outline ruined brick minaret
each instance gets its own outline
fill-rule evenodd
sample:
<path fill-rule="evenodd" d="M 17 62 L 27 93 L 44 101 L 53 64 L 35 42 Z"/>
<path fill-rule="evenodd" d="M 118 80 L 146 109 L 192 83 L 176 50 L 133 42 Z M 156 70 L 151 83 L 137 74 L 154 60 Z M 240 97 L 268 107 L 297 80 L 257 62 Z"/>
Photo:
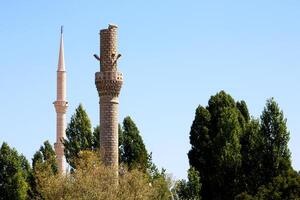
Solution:
<path fill-rule="evenodd" d="M 101 157 L 105 165 L 110 166 L 116 169 L 116 174 L 118 174 L 118 105 L 119 103 L 118 98 L 121 88 L 123 82 L 122 73 L 118 72 L 117 67 L 117 59 L 121 56 L 117 51 L 117 26 L 113 25 L 109 25 L 107 29 L 100 30 L 100 56 L 94 55 L 96 59 L 100 61 L 100 72 L 96 72 L 95 77 L 95 82 L 100 99 L 100 147 Z"/>
<path fill-rule="evenodd" d="M 64 147 L 62 141 L 62 140 L 65 136 L 66 122 L 66 113 L 68 105 L 68 103 L 66 99 L 66 75 L 64 59 L 64 52 L 63 33 L 63 29 L 61 26 L 61 34 L 60 45 L 59 56 L 57 74 L 57 99 L 54 103 L 55 108 L 56 112 L 56 143 L 54 144 L 59 172 L 62 173 L 65 171 L 64 162 Z"/>

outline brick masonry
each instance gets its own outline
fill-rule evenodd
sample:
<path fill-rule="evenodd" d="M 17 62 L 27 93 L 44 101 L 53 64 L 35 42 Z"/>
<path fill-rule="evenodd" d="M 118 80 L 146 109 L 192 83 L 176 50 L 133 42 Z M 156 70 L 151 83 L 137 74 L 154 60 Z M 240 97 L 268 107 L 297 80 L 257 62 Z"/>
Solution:
<path fill-rule="evenodd" d="M 117 26 L 113 25 L 109 25 L 109 27 L 100 31 L 100 72 L 96 72 L 95 77 L 95 82 L 100 99 L 100 140 L 100 147 L 101 157 L 105 165 L 115 168 L 117 175 L 118 173 L 118 107 L 119 103 L 118 98 L 121 88 L 123 81 L 122 73 L 117 71 L 117 61 L 120 56 L 117 51 Z"/>

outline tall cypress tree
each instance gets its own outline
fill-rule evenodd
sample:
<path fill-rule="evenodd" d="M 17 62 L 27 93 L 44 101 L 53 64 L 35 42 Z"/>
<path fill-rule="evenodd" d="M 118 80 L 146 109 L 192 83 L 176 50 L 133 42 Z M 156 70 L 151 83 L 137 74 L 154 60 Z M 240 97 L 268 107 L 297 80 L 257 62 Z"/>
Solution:
<path fill-rule="evenodd" d="M 191 149 L 188 154 L 190 166 L 194 167 L 200 174 L 202 183 L 202 194 L 205 198 L 210 196 L 210 190 L 212 189 L 211 180 L 211 167 L 213 162 L 212 157 L 212 149 L 213 141 L 209 133 L 211 116 L 210 112 L 206 108 L 199 106 L 196 110 L 195 117 L 191 127 L 190 135 L 190 139 Z"/>
<path fill-rule="evenodd" d="M 137 127 L 131 118 L 129 116 L 124 119 L 123 124 L 123 130 L 120 136 L 122 142 L 120 146 L 120 161 L 128 166 L 129 169 L 137 168 L 143 171 L 146 171 L 148 166 L 148 154 L 144 144 L 141 136 Z"/>
<path fill-rule="evenodd" d="M 94 140 L 92 132 L 91 123 L 89 118 L 87 114 L 82 105 L 83 104 L 80 104 L 71 118 L 71 120 L 67 127 L 66 132 L 66 139 L 64 139 L 64 144 L 65 150 L 64 148 L 65 156 L 67 161 L 73 169 L 75 166 L 74 159 L 78 158 L 78 153 L 82 150 L 92 150 L 93 148 Z"/>

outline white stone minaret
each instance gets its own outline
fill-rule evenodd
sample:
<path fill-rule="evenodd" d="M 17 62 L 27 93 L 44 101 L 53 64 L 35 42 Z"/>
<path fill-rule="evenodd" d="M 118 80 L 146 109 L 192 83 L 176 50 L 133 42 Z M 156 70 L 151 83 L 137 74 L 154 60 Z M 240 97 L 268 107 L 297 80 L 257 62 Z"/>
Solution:
<path fill-rule="evenodd" d="M 61 27 L 61 32 L 60 45 L 59 56 L 57 74 L 57 99 L 54 103 L 55 108 L 56 112 L 56 142 L 54 145 L 55 150 L 57 159 L 58 169 L 61 174 L 65 171 L 64 162 L 65 164 L 64 151 L 64 147 L 62 141 L 62 140 L 65 136 L 66 124 L 66 113 L 68 105 L 68 103 L 66 97 L 66 75 L 64 57 L 64 53 L 63 32 L 63 27 Z"/>

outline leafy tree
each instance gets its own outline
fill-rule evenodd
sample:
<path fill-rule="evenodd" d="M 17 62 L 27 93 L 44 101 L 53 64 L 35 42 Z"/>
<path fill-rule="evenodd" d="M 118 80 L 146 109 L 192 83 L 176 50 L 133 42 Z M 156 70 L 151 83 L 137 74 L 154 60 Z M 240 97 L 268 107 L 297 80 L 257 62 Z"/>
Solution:
<path fill-rule="evenodd" d="M 95 149 L 99 150 L 100 148 L 100 127 L 99 125 L 95 127 L 93 133 L 93 142 L 92 149 L 97 150 Z"/>
<path fill-rule="evenodd" d="M 156 179 L 158 179 L 165 176 L 165 173 L 166 171 L 163 167 L 160 171 L 158 168 L 155 164 L 152 159 L 152 151 L 148 156 L 148 160 L 147 173 L 149 176 L 149 178 L 151 182 L 155 180 Z"/>
<path fill-rule="evenodd" d="M 35 171 L 38 168 L 36 167 L 42 168 L 48 166 L 50 166 L 51 169 L 53 174 L 57 174 L 58 172 L 58 167 L 56 161 L 56 155 L 54 150 L 52 146 L 49 142 L 50 141 L 45 141 L 38 151 L 34 154 L 32 161 L 33 170 Z"/>
<path fill-rule="evenodd" d="M 65 150 L 65 154 L 67 162 L 74 168 L 75 164 L 72 160 L 76 159 L 79 152 L 85 150 L 96 150 L 100 148 L 100 128 L 98 125 L 94 130 L 92 134 L 91 129 L 91 124 L 87 114 L 83 108 L 81 104 L 76 110 L 74 115 L 72 116 L 71 121 L 68 125 L 66 132 L 67 139 L 64 140 Z M 130 170 L 136 168 L 137 168 L 145 172 L 146 170 L 151 171 L 151 166 L 154 170 L 154 164 L 150 161 L 149 156 L 146 149 L 137 127 L 133 121 L 130 117 L 126 117 L 123 122 L 123 128 L 118 124 L 119 144 L 119 162 L 126 165 Z"/>
<path fill-rule="evenodd" d="M 182 200 L 201 200 L 201 186 L 199 173 L 200 172 L 196 171 L 193 167 L 188 170 L 188 182 L 187 182 L 184 180 L 178 181 L 175 188 L 175 192 L 179 199 Z"/>
<path fill-rule="evenodd" d="M 247 106 L 244 101 L 238 102 L 222 91 L 211 97 L 207 107 L 199 106 L 196 110 L 195 118 L 191 127 L 190 136 L 191 149 L 188 154 L 190 165 L 196 169 L 200 174 L 202 187 L 201 194 L 203 199 L 250 199 L 254 200 L 259 199 L 297 199 L 299 190 L 298 183 L 299 174 L 295 173 L 291 173 L 292 168 L 288 146 L 289 134 L 284 116 L 277 103 L 272 99 L 267 100 L 266 106 L 261 116 L 260 120 L 250 118 Z M 187 182 L 181 182 L 181 188 L 187 187 Z"/>
<path fill-rule="evenodd" d="M 58 172 L 58 167 L 56 161 L 56 156 L 55 152 L 52 147 L 52 145 L 48 142 L 50 141 L 45 141 L 38 151 L 34 154 L 32 161 L 33 171 L 32 175 L 30 178 L 30 182 L 29 180 L 32 189 L 31 192 L 31 199 L 42 199 L 42 196 L 39 190 L 39 184 L 40 180 L 38 179 L 41 177 L 37 177 L 37 173 L 38 175 L 42 170 L 45 174 L 47 171 L 47 176 L 53 176 L 57 174 Z"/>
<path fill-rule="evenodd" d="M 264 184 L 269 183 L 274 178 L 287 172 L 291 167 L 290 152 L 288 148 L 289 134 L 286 124 L 286 120 L 284 117 L 283 113 L 280 109 L 277 103 L 272 99 L 267 100 L 266 106 L 261 116 L 261 131 L 263 144 L 262 159 L 263 173 L 265 178 L 264 180 Z"/>
<path fill-rule="evenodd" d="M 273 181 L 266 185 L 264 185 L 260 187 L 258 192 L 255 197 L 259 200 L 260 199 L 281 200 L 283 200 L 300 199 L 300 177 L 297 173 L 292 170 L 288 170 L 286 173 L 281 175 L 274 178 Z"/>
<path fill-rule="evenodd" d="M 243 134 L 240 141 L 241 145 L 242 164 L 242 168 L 240 172 L 239 183 L 241 191 L 246 191 L 250 194 L 255 194 L 259 186 L 263 184 L 262 178 L 264 175 L 261 168 L 262 164 L 262 157 L 261 153 L 264 145 L 262 141 L 262 136 L 260 130 L 260 124 L 259 120 L 252 119 L 247 125 Z"/>
<path fill-rule="evenodd" d="M 173 187 L 174 183 L 174 182 L 170 174 L 166 174 L 166 170 L 162 169 L 160 173 L 160 176 L 155 178 L 150 181 L 150 185 L 153 186 L 156 192 L 155 193 L 153 196 L 153 199 L 161 200 L 166 199 L 172 199 L 172 195 L 171 188 Z M 148 177 L 148 174 L 147 175 Z"/>
<path fill-rule="evenodd" d="M 131 169 L 138 167 L 137 168 L 141 169 L 141 166 L 136 164 L 140 161 L 140 155 L 136 152 L 139 152 L 141 148 L 144 153 L 141 155 L 143 156 L 147 155 L 147 162 L 146 164 L 145 159 L 141 159 L 143 161 L 144 161 L 142 170 L 147 172 L 151 181 L 162 178 L 164 173 L 164 168 L 160 171 L 157 167 L 152 160 L 152 153 L 148 154 L 142 139 L 139 133 L 138 129 L 133 121 L 129 116 L 123 120 L 126 122 L 126 128 L 123 122 L 123 129 L 127 131 L 124 132 L 120 124 L 118 125 L 119 143 L 119 165 L 125 165 Z M 100 136 L 100 126 L 97 126 L 94 130 L 93 134 L 94 142 L 93 149 L 100 149 L 99 134 Z M 131 155 L 131 159 L 127 161 L 125 157 L 128 155 Z M 132 140 L 132 146 L 128 145 L 128 141 Z M 126 146 L 128 148 L 123 148 Z"/>
<path fill-rule="evenodd" d="M 119 143 L 119 161 L 120 165 L 124 165 L 130 170 L 137 169 L 147 173 L 150 183 L 158 182 L 166 188 L 170 188 L 168 178 L 165 173 L 164 168 L 160 171 L 152 161 L 152 155 L 148 154 L 144 144 L 141 136 L 140 136 L 138 128 L 130 117 L 126 117 L 123 122 L 123 131 L 120 124 L 118 125 Z M 90 120 L 83 120 L 81 118 L 88 119 L 87 115 L 80 105 L 76 110 L 75 116 L 73 115 L 67 129 L 67 140 L 64 141 L 65 147 L 65 152 L 70 151 L 68 156 L 66 152 L 66 156 L 67 160 L 74 169 L 75 165 L 74 160 L 76 160 L 80 151 L 89 150 L 93 150 L 95 151 L 100 149 L 100 126 L 95 127 L 93 133 L 90 132 L 90 125 L 86 121 Z"/>
<path fill-rule="evenodd" d="M 76 110 L 74 115 L 71 118 L 71 120 L 67 127 L 66 131 L 66 135 L 67 139 L 64 139 L 64 147 L 65 156 L 67 161 L 73 169 L 75 166 L 74 161 L 72 161 L 78 157 L 78 153 L 83 150 L 90 150 L 93 148 L 93 144 L 95 143 L 92 132 L 91 127 L 91 123 L 89 118 L 87 114 L 82 105 L 81 103 Z"/>
<path fill-rule="evenodd" d="M 299 188 L 297 189 L 298 193 L 288 189 L 291 188 L 296 188 L 295 183 L 297 183 L 297 173 L 291 173 L 292 169 L 290 157 L 290 153 L 288 148 L 289 134 L 287 130 L 286 121 L 283 114 L 278 105 L 273 98 L 268 100 L 260 119 L 260 124 L 258 121 L 251 123 L 243 136 L 241 140 L 243 160 L 243 176 L 244 193 L 237 196 L 237 199 L 247 198 L 252 199 L 296 199 L 286 194 L 291 194 L 295 195 L 299 194 Z"/>
<path fill-rule="evenodd" d="M 239 119 L 243 120 L 241 122 L 242 124 L 244 119 L 245 122 L 249 122 L 250 120 L 250 116 L 247 105 L 245 101 L 240 101 L 239 103 L 239 100 L 236 104 L 236 106 L 240 112 L 242 116 L 243 117 Z"/>
<path fill-rule="evenodd" d="M 192 147 L 188 154 L 190 165 L 194 167 L 200 173 L 201 179 L 203 183 L 202 187 L 204 195 L 210 196 L 209 192 L 210 188 L 210 182 L 211 168 L 213 160 L 211 160 L 212 156 L 212 139 L 209 132 L 210 126 L 211 115 L 209 111 L 205 108 L 200 105 L 196 110 L 195 118 L 192 125 L 190 133 L 190 142 Z"/>
<path fill-rule="evenodd" d="M 91 200 L 108 199 L 123 199 L 164 200 L 170 199 L 170 193 L 167 191 L 162 189 L 162 185 L 158 182 L 152 183 L 150 184 L 146 174 L 135 169 L 130 171 L 125 170 L 123 174 L 119 178 L 119 183 L 117 187 L 114 181 L 114 173 L 112 169 L 103 165 L 97 153 L 93 151 L 81 151 L 78 155 L 77 159 L 74 160 L 76 170 L 73 173 L 63 176 L 59 174 L 41 180 L 41 190 L 45 200 L 68 199 L 87 199 Z M 38 175 L 44 177 L 43 172 Z"/>
<path fill-rule="evenodd" d="M 250 195 L 246 192 L 244 192 L 240 194 L 235 197 L 234 200 L 259 200 L 254 197 Z"/>
<path fill-rule="evenodd" d="M 259 188 L 257 194 L 252 196 L 245 192 L 239 195 L 234 199 L 238 200 L 263 200 L 261 199 L 268 200 L 292 200 L 300 199 L 300 177 L 298 173 L 292 170 L 288 170 L 286 173 L 276 177 L 269 183 L 260 187 Z"/>
<path fill-rule="evenodd" d="M 129 169 L 139 169 L 145 172 L 147 170 L 148 164 L 148 154 L 144 144 L 137 127 L 133 121 L 130 117 L 126 117 L 123 122 L 123 130 L 120 136 L 122 142 L 120 145 L 120 161 L 128 166 Z"/>
<path fill-rule="evenodd" d="M 28 182 L 27 182 L 30 171 L 31 170 L 27 160 L 26 160 L 24 156 L 18 154 L 16 150 L 9 147 L 7 143 L 3 143 L 0 150 L 0 199 L 7 200 L 15 200 L 13 199 L 22 200 L 28 198 L 28 192 L 30 188 Z"/>
<path fill-rule="evenodd" d="M 243 186 L 242 190 L 247 191 L 248 194 L 255 195 L 259 187 L 263 185 L 268 185 L 276 177 L 286 173 L 291 168 L 290 153 L 288 148 L 289 132 L 287 131 L 286 120 L 278 105 L 273 99 L 268 99 L 261 117 L 260 123 L 258 120 L 252 120 L 248 125 L 241 139 L 243 164 L 242 165 L 241 185 Z"/>
<path fill-rule="evenodd" d="M 196 115 L 191 128 L 190 137 L 191 149 L 188 154 L 190 165 L 196 169 L 200 174 L 202 185 L 201 192 L 203 199 L 233 199 L 235 195 L 239 193 L 238 188 L 238 179 L 242 162 L 240 138 L 246 125 L 248 113 L 247 108 L 245 103 L 236 103 L 232 97 L 223 91 L 211 97 L 206 108 L 199 106 L 196 111 Z"/>

